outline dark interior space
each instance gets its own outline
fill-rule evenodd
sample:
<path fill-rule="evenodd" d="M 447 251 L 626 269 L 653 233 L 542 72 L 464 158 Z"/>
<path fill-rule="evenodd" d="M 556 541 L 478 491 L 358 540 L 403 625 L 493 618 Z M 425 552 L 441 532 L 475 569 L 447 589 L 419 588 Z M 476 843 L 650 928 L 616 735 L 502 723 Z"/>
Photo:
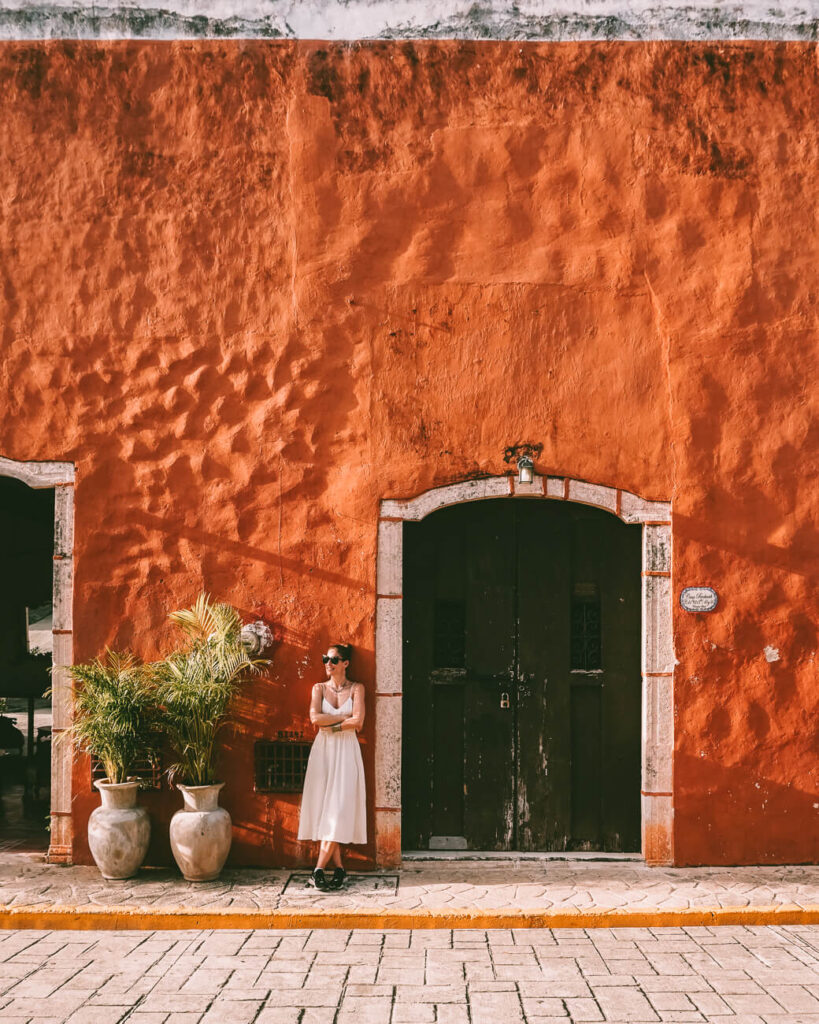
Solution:
<path fill-rule="evenodd" d="M 50 783 L 51 701 L 44 696 L 50 685 L 53 546 L 54 524 L 54 493 L 52 489 L 35 490 L 12 478 L 0 478 L 0 561 L 4 567 L 0 587 L 0 850 L 47 849 Z"/>

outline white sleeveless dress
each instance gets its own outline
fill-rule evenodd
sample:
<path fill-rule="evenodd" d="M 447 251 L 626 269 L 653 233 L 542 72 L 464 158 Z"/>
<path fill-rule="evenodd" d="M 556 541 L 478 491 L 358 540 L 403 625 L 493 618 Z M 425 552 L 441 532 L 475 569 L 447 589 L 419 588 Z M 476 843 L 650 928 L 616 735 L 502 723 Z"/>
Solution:
<path fill-rule="evenodd" d="M 359 844 L 366 844 L 366 805 L 364 767 L 357 734 L 353 729 L 336 732 L 320 729 L 312 745 L 307 766 L 301 804 L 298 840 L 320 840 Z M 352 695 L 337 710 L 322 695 L 322 713 L 334 715 L 352 710 Z"/>

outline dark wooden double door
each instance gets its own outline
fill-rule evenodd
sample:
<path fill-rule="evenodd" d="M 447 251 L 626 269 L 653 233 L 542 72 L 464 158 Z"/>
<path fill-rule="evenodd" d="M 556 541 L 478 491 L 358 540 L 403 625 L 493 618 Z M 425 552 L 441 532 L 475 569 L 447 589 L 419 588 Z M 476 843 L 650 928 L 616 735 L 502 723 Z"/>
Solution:
<path fill-rule="evenodd" d="M 584 506 L 533 499 L 496 499 L 442 509 L 418 523 L 405 523 L 404 603 L 403 844 L 405 848 L 543 851 L 568 850 L 639 851 L 641 714 L 640 642 L 640 528 L 624 524 L 613 515 Z"/>

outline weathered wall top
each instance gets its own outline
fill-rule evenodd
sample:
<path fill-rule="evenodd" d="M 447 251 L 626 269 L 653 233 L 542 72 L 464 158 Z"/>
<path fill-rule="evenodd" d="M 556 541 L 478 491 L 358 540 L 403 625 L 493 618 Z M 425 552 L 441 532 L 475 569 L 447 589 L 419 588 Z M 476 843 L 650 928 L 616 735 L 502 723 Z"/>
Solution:
<path fill-rule="evenodd" d="M 291 38 L 335 40 L 413 38 L 524 40 L 768 39 L 809 40 L 819 39 L 819 1 L 769 3 L 764 0 L 673 0 L 522 0 L 513 4 L 505 0 L 373 0 L 163 0 L 110 0 L 98 4 L 73 0 L 0 0 L 0 39 L 86 38 L 95 39 L 140 38 L 149 39 L 212 38 Z"/>

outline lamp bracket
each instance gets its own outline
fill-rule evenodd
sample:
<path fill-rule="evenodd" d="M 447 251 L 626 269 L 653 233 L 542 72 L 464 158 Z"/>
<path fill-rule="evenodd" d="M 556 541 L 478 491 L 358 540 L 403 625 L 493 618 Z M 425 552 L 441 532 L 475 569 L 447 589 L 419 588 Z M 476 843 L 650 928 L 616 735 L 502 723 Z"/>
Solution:
<path fill-rule="evenodd" d="M 543 447 L 543 443 L 533 443 L 525 442 L 510 446 L 505 449 L 503 459 L 505 463 L 516 462 L 520 457 L 525 456 L 533 460 L 540 457 Z"/>

